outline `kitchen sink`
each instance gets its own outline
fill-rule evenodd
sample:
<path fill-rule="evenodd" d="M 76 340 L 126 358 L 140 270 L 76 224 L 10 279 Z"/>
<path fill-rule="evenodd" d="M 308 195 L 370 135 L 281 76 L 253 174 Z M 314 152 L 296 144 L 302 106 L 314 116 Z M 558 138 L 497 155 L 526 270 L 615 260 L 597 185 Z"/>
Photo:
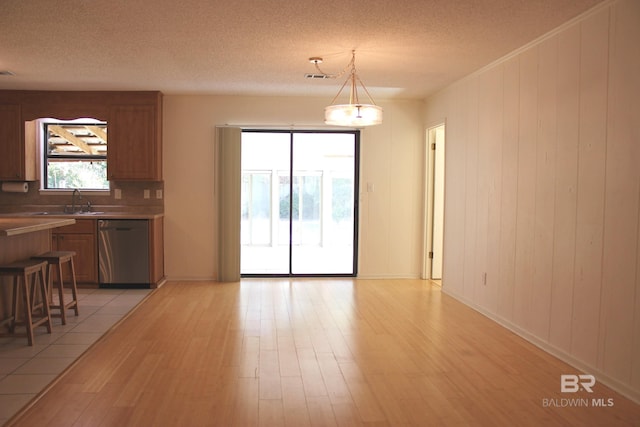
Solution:
<path fill-rule="evenodd" d="M 34 215 L 66 215 L 66 213 L 61 211 L 57 212 L 53 211 L 44 211 L 42 212 L 35 212 L 31 214 Z"/>
<path fill-rule="evenodd" d="M 67 215 L 80 216 L 88 216 L 102 214 L 105 212 L 94 211 L 80 212 L 70 213 L 62 211 L 43 211 L 41 212 L 37 212 L 33 213 L 33 215 L 44 216 L 44 215 L 55 216 Z"/>

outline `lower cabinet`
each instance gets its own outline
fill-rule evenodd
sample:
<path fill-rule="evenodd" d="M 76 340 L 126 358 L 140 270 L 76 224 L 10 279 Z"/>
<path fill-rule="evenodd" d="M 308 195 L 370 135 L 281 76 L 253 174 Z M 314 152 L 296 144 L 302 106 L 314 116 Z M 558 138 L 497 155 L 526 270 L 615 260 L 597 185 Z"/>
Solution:
<path fill-rule="evenodd" d="M 99 284 L 98 263 L 98 238 L 97 233 L 98 227 L 97 220 L 91 219 L 76 219 L 76 224 L 57 228 L 52 230 L 52 250 L 65 251 L 73 251 L 77 254 L 74 259 L 74 264 L 76 275 L 76 282 L 84 284 Z M 165 279 L 164 273 L 163 240 L 163 217 L 148 220 L 149 228 L 149 268 L 150 286 L 154 288 L 160 285 Z M 66 283 L 71 279 L 68 268 L 63 265 L 63 277 Z"/>
<path fill-rule="evenodd" d="M 98 273 L 97 268 L 98 264 L 96 234 L 96 220 L 91 220 L 79 219 L 75 224 L 55 229 L 52 233 L 52 249 L 60 251 L 73 251 L 77 254 L 74 259 L 74 265 L 76 276 L 76 281 L 79 283 L 98 284 Z M 70 274 L 63 265 L 63 277 L 65 281 L 70 280 Z"/>

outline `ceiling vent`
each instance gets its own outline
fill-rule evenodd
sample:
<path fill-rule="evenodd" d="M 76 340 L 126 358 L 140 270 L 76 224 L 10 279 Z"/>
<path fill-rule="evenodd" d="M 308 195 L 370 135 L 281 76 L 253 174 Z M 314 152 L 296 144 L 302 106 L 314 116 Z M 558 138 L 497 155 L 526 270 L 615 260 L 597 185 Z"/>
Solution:
<path fill-rule="evenodd" d="M 332 78 L 333 76 L 325 74 L 315 73 L 307 73 L 306 75 L 305 73 L 305 78 L 310 79 L 325 79 Z"/>

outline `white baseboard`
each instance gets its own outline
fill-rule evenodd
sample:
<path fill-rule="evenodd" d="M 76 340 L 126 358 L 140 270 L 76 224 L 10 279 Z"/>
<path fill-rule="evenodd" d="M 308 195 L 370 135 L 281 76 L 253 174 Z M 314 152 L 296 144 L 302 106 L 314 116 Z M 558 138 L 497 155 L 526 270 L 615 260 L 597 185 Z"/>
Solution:
<path fill-rule="evenodd" d="M 413 280 L 420 279 L 422 278 L 418 275 L 362 275 L 358 274 L 356 278 L 357 279 L 408 279 Z"/>
<path fill-rule="evenodd" d="M 616 379 L 611 377 L 597 368 L 576 358 L 563 350 L 558 348 L 534 335 L 506 319 L 489 311 L 458 294 L 449 291 L 443 287 L 442 292 L 475 310 L 490 319 L 546 352 L 570 365 L 578 370 L 595 376 L 598 382 L 603 384 L 637 404 L 640 404 L 640 391 L 634 389 L 628 385 Z"/>

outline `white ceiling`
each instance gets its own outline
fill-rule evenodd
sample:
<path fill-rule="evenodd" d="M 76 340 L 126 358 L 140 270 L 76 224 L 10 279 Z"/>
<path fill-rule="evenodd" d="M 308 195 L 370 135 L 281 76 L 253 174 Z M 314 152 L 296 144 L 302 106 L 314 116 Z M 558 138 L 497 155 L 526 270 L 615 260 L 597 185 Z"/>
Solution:
<path fill-rule="evenodd" d="M 250 95 L 335 95 L 343 80 L 306 80 L 304 74 L 316 71 L 307 58 L 313 56 L 324 57 L 322 68 L 329 73 L 339 72 L 348 64 L 352 49 L 356 49 L 356 63 L 359 74 L 374 98 L 422 98 L 544 34 L 604 0 L 226 0 L 15 0 L 0 2 L 0 70 L 10 70 L 14 76 L 0 76 L 0 89 L 89 90 L 160 90 L 167 94 L 192 93 Z"/>

